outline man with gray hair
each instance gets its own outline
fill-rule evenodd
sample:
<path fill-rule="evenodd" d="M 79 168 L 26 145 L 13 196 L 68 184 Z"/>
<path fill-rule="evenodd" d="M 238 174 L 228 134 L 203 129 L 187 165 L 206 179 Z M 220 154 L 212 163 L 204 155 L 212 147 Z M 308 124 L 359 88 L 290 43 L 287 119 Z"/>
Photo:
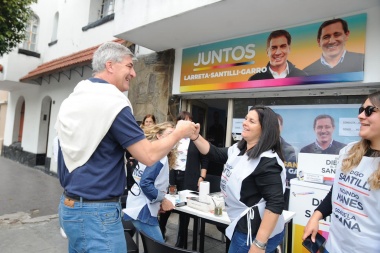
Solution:
<path fill-rule="evenodd" d="M 97 49 L 94 54 L 92 64 L 94 74 L 92 78 L 79 82 L 68 98 L 63 101 L 57 117 L 56 128 L 59 137 L 58 174 L 60 182 L 64 190 L 59 206 L 59 214 L 60 224 L 67 235 L 69 252 L 127 252 L 127 248 L 121 221 L 121 210 L 120 197 L 124 191 L 126 183 L 126 177 L 123 156 L 127 149 L 134 158 L 148 166 L 152 165 L 166 155 L 180 139 L 190 136 L 196 129 L 195 124 L 189 121 L 180 121 L 171 135 L 161 141 L 149 142 L 138 125 L 132 113 L 132 107 L 128 99 L 123 93 L 128 90 L 132 79 L 137 76 L 133 64 L 134 55 L 127 47 L 115 42 L 106 42 Z"/>
<path fill-rule="evenodd" d="M 334 119 L 329 115 L 324 114 L 318 116 L 314 119 L 314 123 L 313 127 L 316 134 L 316 141 L 304 147 L 299 151 L 302 153 L 307 153 L 328 154 L 339 154 L 340 149 L 347 145 L 346 144 L 333 140 L 333 134 L 335 127 Z"/>

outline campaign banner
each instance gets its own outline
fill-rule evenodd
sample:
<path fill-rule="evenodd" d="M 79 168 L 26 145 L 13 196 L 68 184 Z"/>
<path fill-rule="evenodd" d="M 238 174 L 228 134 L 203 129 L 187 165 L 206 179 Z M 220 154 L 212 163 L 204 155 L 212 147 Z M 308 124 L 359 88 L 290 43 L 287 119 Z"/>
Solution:
<path fill-rule="evenodd" d="M 327 184 L 332 186 L 334 179 L 335 175 L 336 167 L 338 163 L 339 155 L 324 154 L 300 153 L 298 153 L 298 168 L 297 166 L 298 173 L 298 178 L 305 181 L 310 182 Z"/>
<path fill-rule="evenodd" d="M 275 87 L 295 85 L 362 81 L 364 77 L 364 62 L 367 13 L 340 18 L 344 23 L 339 22 L 327 25 L 321 28 L 324 21 L 300 26 L 222 41 L 190 48 L 183 49 L 181 69 L 180 92 L 191 92 L 246 89 L 268 87 Z"/>
<path fill-rule="evenodd" d="M 290 198 L 289 211 L 296 212 L 296 216 L 293 219 L 292 242 L 292 246 L 293 252 L 305 253 L 309 252 L 302 245 L 302 238 L 304 231 L 306 225 L 315 210 L 326 196 L 330 189 L 330 186 L 300 181 L 296 179 L 292 179 L 290 183 L 291 186 L 290 191 Z M 331 217 L 329 216 L 319 221 L 319 233 L 327 239 L 328 239 Z"/>
<path fill-rule="evenodd" d="M 306 180 L 309 181 L 327 184 L 331 184 L 333 180 L 334 169 L 336 165 L 334 162 L 338 156 L 340 150 L 349 143 L 359 140 L 360 123 L 358 117 L 357 119 L 359 104 L 337 104 L 335 105 L 305 105 L 283 106 L 270 106 L 277 115 L 280 124 L 282 152 L 284 157 L 284 163 L 287 174 L 287 186 L 289 186 L 289 180 L 293 178 L 297 177 L 297 168 L 301 169 Z M 235 142 L 241 140 L 242 125 L 244 120 L 243 118 L 234 118 L 232 126 L 232 137 Z M 321 167 L 315 171 L 315 166 Z M 297 164 L 301 162 L 301 168 Z M 325 163 L 326 167 L 322 167 L 323 163 Z M 251 109 L 249 105 L 247 112 Z M 323 172 L 321 168 L 326 168 Z"/>
<path fill-rule="evenodd" d="M 281 137 L 294 148 L 297 154 L 300 152 L 304 153 L 323 154 L 338 154 L 341 148 L 351 142 L 360 140 L 359 135 L 360 123 L 358 117 L 357 119 L 359 104 L 337 104 L 335 105 L 305 105 L 283 106 L 270 106 L 282 119 Z M 321 147 L 326 141 L 330 148 Z"/>

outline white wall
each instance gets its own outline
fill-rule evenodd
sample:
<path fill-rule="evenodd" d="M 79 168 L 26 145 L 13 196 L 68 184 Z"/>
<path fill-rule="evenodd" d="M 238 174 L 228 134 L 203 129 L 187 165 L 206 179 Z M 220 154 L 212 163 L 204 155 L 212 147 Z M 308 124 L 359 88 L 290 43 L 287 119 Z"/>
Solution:
<path fill-rule="evenodd" d="M 37 3 L 32 5 L 32 9 L 39 19 L 39 26 L 37 44 L 37 52 L 41 54 L 41 58 L 37 58 L 20 54 L 16 50 L 0 59 L 0 62 L 4 62 L 5 71 L 3 75 L 4 79 L 18 82 L 20 78 L 24 76 L 39 65 L 103 43 L 103 42 L 115 39 L 112 35 L 112 21 L 84 32 L 81 28 L 89 24 L 90 4 L 91 0 L 39 0 Z M 13 127 L 15 119 L 15 114 L 17 102 L 19 97 L 24 97 L 25 101 L 25 111 L 22 146 L 25 151 L 33 153 L 41 152 L 42 146 L 38 146 L 39 134 L 41 118 L 41 106 L 43 98 L 50 97 L 55 104 L 52 104 L 50 126 L 49 146 L 55 135 L 54 130 L 54 125 L 59 107 L 61 103 L 72 91 L 75 85 L 81 80 L 91 76 L 91 71 L 86 67 L 85 77 L 80 77 L 77 73 L 73 72 L 70 81 L 62 75 L 59 84 L 55 79 L 51 78 L 48 85 L 45 80 L 42 85 L 32 84 L 22 84 L 22 89 L 11 92 L 8 104 L 7 113 L 8 121 L 6 122 L 5 131 L 4 145 L 11 145 L 14 133 Z M 54 17 L 57 11 L 59 12 L 59 18 L 57 38 L 58 42 L 50 47 L 48 45 L 51 41 L 54 25 Z M 47 156 L 51 156 L 49 147 Z"/>
<path fill-rule="evenodd" d="M 380 21 L 380 3 L 376 8 L 372 8 L 368 10 L 366 41 L 365 67 L 365 71 L 364 82 L 380 82 L 380 73 L 379 69 L 380 63 L 380 49 L 379 45 L 380 37 L 380 27 L 379 29 Z"/>
<path fill-rule="evenodd" d="M 91 0 L 83 0 L 79 1 L 75 0 L 55 0 L 57 3 L 55 9 L 44 9 L 45 11 L 41 15 L 44 21 L 44 30 L 45 32 L 43 42 L 46 46 L 43 51 L 43 61 L 45 62 L 53 60 L 100 44 L 106 41 L 114 40 L 115 38 L 112 34 L 113 21 L 110 21 L 97 27 L 86 31 L 82 31 L 82 27 L 87 26 L 90 22 L 90 6 Z M 53 30 L 53 22 L 56 11 L 59 11 L 59 18 L 57 38 L 58 42 L 50 47 L 47 46 L 51 39 L 51 35 Z M 43 5 L 52 0 L 39 1 L 38 5 Z"/>
<path fill-rule="evenodd" d="M 12 142 L 12 136 L 15 113 L 17 102 L 19 97 L 24 97 L 25 101 L 25 112 L 22 147 L 28 152 L 37 153 L 37 149 L 40 119 L 41 115 L 41 107 L 43 99 L 48 95 L 54 102 L 51 109 L 50 132 L 49 140 L 55 137 L 54 130 L 54 125 L 59 108 L 59 107 L 62 102 L 73 90 L 76 84 L 80 81 L 91 76 L 91 72 L 88 68 L 85 73 L 85 77 L 81 77 L 77 74 L 73 73 L 70 81 L 66 77 L 62 77 L 59 83 L 53 79 L 49 85 L 45 81 L 42 86 L 34 85 L 25 85 L 29 88 L 22 90 L 12 92 L 9 99 L 8 104 L 7 117 L 9 117 L 6 123 L 4 145 L 9 146 Z"/>
<path fill-rule="evenodd" d="M 190 11 L 194 9 L 204 7 L 213 3 L 219 2 L 222 0 L 193 0 L 189 1 L 177 0 L 159 0 L 161 1 L 153 0 L 116 0 L 115 11 L 115 18 L 116 24 L 114 34 L 118 34 L 141 27 L 145 26 L 151 23 L 186 12 Z M 132 12 L 130 6 L 134 7 Z"/>

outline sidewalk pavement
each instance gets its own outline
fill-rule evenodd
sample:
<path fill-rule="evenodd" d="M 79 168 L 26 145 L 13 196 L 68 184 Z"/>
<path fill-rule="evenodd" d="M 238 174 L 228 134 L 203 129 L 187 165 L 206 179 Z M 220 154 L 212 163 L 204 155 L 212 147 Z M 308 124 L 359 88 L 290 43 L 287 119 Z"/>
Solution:
<path fill-rule="evenodd" d="M 0 216 L 0 248 L 2 253 L 68 253 L 67 244 L 67 240 L 62 237 L 59 232 L 58 215 L 56 214 L 31 218 L 30 214 L 22 212 L 18 212 L 13 214 Z"/>
<path fill-rule="evenodd" d="M 0 156 L 0 253 L 67 253 L 67 240 L 60 235 L 57 208 L 62 189 L 56 176 L 47 174 L 40 170 L 28 167 Z M 225 253 L 225 243 L 221 242 L 221 233 L 216 229 L 214 225 L 206 224 L 205 253 Z M 171 245 L 175 245 L 178 226 L 178 214 L 172 213 L 169 219 L 167 227 L 167 243 Z M 189 236 L 188 243 L 188 249 L 191 249 L 192 238 Z M 140 239 L 139 245 L 140 253 L 143 253 L 143 247 Z M 192 228 L 192 218 L 189 227 Z M 193 235 L 190 230 L 189 235 Z"/>

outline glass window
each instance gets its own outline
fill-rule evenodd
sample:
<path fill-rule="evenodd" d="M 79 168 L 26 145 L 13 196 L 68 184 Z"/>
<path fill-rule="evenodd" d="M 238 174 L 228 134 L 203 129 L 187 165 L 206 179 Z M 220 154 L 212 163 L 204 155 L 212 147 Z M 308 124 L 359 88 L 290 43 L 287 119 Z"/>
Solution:
<path fill-rule="evenodd" d="M 28 22 L 26 30 L 26 37 L 24 42 L 22 46 L 22 48 L 28 50 L 36 52 L 37 40 L 38 23 L 39 23 L 37 16 L 33 15 Z"/>
<path fill-rule="evenodd" d="M 114 13 L 114 0 L 103 0 L 102 3 L 101 14 L 100 18 L 102 18 L 113 13 Z"/>
<path fill-rule="evenodd" d="M 59 14 L 57 11 L 56 14 L 55 14 L 53 22 L 54 22 L 53 24 L 53 28 L 51 41 L 56 41 L 57 39 L 58 28 L 59 18 Z"/>

